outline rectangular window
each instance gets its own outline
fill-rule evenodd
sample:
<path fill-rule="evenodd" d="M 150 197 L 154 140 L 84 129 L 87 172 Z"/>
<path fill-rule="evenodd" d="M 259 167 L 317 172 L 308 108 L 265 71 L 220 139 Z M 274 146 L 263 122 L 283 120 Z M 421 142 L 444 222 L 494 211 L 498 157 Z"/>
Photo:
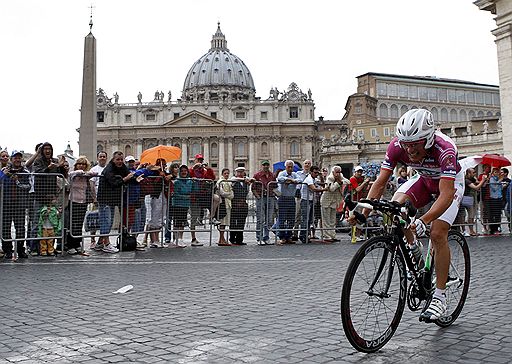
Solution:
<path fill-rule="evenodd" d="M 427 87 L 420 87 L 418 88 L 419 92 L 419 98 L 422 100 L 427 100 L 428 98 L 428 91 Z"/>
<path fill-rule="evenodd" d="M 452 89 L 448 89 L 448 101 L 451 102 L 455 102 L 456 100 L 456 90 Z"/>
<path fill-rule="evenodd" d="M 216 119 L 217 117 L 217 112 L 212 112 L 210 113 L 211 117 Z"/>
<path fill-rule="evenodd" d="M 428 87 L 428 92 L 429 100 L 432 101 L 437 101 L 438 95 L 437 88 L 430 87 L 429 89 Z"/>
<path fill-rule="evenodd" d="M 217 168 L 218 166 L 218 164 L 216 163 L 211 163 L 211 167 L 213 168 Z"/>
<path fill-rule="evenodd" d="M 481 92 L 475 92 L 475 100 L 476 104 L 483 104 L 483 93 Z"/>
<path fill-rule="evenodd" d="M 99 111 L 98 113 L 97 111 L 97 122 L 99 123 L 103 123 L 104 121 L 104 116 L 105 116 L 103 111 Z"/>
<path fill-rule="evenodd" d="M 289 118 L 292 119 L 297 119 L 298 117 L 298 107 L 290 107 L 289 112 Z"/>
<path fill-rule="evenodd" d="M 390 131 L 389 127 L 384 127 L 383 129 L 383 133 L 385 137 L 389 137 L 390 135 Z"/>
<path fill-rule="evenodd" d="M 473 104 L 475 103 L 475 99 L 474 92 L 472 91 L 465 91 L 466 101 L 469 104 Z"/>
<path fill-rule="evenodd" d="M 235 113 L 235 119 L 245 119 L 246 117 L 246 113 L 243 111 L 238 111 L 236 112 Z"/>
<path fill-rule="evenodd" d="M 465 91 L 463 90 L 457 90 L 456 92 L 457 98 L 457 102 L 462 103 L 466 103 L 465 96 Z"/>
<path fill-rule="evenodd" d="M 358 136 L 360 137 L 364 137 L 364 130 L 359 129 L 358 132 Z"/>
<path fill-rule="evenodd" d="M 398 88 L 397 84 L 388 84 L 387 86 L 388 96 L 393 97 L 397 97 L 398 95 Z"/>
<path fill-rule="evenodd" d="M 376 128 L 372 128 L 370 129 L 371 135 L 371 137 L 374 138 L 377 136 L 377 132 Z"/>
<path fill-rule="evenodd" d="M 267 120 L 268 118 L 268 112 L 266 111 L 261 111 L 260 118 L 262 120 Z"/>
<path fill-rule="evenodd" d="M 500 97 L 499 93 L 493 93 L 493 104 L 496 106 L 500 106 Z"/>
<path fill-rule="evenodd" d="M 399 85 L 399 97 L 403 98 L 407 98 L 408 96 L 408 86 L 406 85 Z"/>
<path fill-rule="evenodd" d="M 173 116 L 174 119 L 176 119 L 180 117 L 180 113 L 174 113 Z"/>
<path fill-rule="evenodd" d="M 492 94 L 487 92 L 485 94 L 484 92 L 485 100 L 485 104 L 488 105 L 492 105 Z"/>
<path fill-rule="evenodd" d="M 156 115 L 154 114 L 146 114 L 146 121 L 155 121 L 156 119 Z"/>
<path fill-rule="evenodd" d="M 439 101 L 447 101 L 447 90 L 446 88 L 443 88 L 439 89 Z"/>
<path fill-rule="evenodd" d="M 127 123 L 131 123 L 132 119 L 132 115 L 130 114 L 126 114 L 125 117 L 125 122 Z"/>
<path fill-rule="evenodd" d="M 355 113 L 357 114 L 361 114 L 362 112 L 362 106 L 359 104 L 358 103 L 355 107 Z"/>
<path fill-rule="evenodd" d="M 417 86 L 414 86 L 410 85 L 409 88 L 409 98 L 413 99 L 417 99 L 418 97 L 418 90 Z"/>
<path fill-rule="evenodd" d="M 382 82 L 378 82 L 377 84 L 378 96 L 386 96 L 387 94 L 386 88 L 386 84 Z"/>

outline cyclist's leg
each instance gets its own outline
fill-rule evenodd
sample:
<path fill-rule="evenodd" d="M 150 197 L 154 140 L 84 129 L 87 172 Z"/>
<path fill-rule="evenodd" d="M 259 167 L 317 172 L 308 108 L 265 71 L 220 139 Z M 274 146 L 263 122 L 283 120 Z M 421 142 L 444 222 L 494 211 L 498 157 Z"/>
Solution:
<path fill-rule="evenodd" d="M 415 176 L 400 186 L 393 196 L 392 201 L 396 201 L 400 203 L 404 203 L 409 200 L 415 208 L 420 208 L 426 205 L 430 202 L 431 196 L 428 187 L 424 182 L 424 178 L 420 176 Z M 409 244 L 413 244 L 415 237 L 412 231 L 408 229 L 405 229 L 404 232 L 407 240 Z"/>
<path fill-rule="evenodd" d="M 430 238 L 434 247 L 435 257 L 436 284 L 436 288 L 443 290 L 446 288 L 446 283 L 448 278 L 448 274 L 450 261 L 450 250 L 448 246 L 448 232 L 450 228 L 450 224 L 443 220 L 437 219 L 432 222 L 431 229 Z"/>

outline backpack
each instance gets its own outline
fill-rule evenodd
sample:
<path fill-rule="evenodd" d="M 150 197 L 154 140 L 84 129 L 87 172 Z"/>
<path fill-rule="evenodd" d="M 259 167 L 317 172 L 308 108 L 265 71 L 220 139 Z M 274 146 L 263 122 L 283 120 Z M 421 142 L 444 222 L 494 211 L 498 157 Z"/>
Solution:
<path fill-rule="evenodd" d="M 135 251 L 137 246 L 137 242 L 136 237 L 125 230 L 123 230 L 122 234 L 118 237 L 117 242 L 117 248 L 121 250 L 122 251 Z M 121 241 L 122 247 L 121 249 L 120 243 Z"/>

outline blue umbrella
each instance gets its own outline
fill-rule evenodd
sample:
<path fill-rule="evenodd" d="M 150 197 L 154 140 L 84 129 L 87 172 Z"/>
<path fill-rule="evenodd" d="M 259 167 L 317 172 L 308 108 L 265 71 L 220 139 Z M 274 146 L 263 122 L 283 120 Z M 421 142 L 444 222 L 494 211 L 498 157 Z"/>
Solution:
<path fill-rule="evenodd" d="M 282 162 L 277 162 L 273 164 L 273 171 L 275 172 L 278 170 L 284 170 L 285 168 L 285 161 L 280 161 Z M 294 172 L 296 172 L 301 169 L 300 168 L 297 164 L 298 163 L 295 163 L 293 169 Z"/>

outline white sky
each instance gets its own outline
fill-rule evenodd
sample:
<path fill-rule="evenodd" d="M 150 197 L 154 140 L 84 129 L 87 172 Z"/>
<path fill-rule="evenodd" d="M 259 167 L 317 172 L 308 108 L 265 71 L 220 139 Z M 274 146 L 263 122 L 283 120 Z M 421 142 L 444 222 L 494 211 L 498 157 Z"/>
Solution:
<path fill-rule="evenodd" d="M 408 75 L 429 75 L 498 85 L 496 49 L 491 31 L 496 26 L 491 13 L 481 11 L 469 0 L 365 0 L 349 1 L 261 0 L 257 1 L 219 0 L 168 1 L 164 0 L 104 0 L 93 3 L 93 33 L 97 40 L 97 87 L 103 88 L 109 96 L 118 93 L 120 103 L 137 102 L 136 94 L 141 91 L 144 102 L 151 101 L 157 88 L 166 94 L 171 89 L 174 101 L 180 96 L 186 74 L 194 62 L 208 50 L 219 20 L 231 52 L 243 60 L 253 75 L 257 96 L 266 99 L 272 86 L 282 91 L 293 81 L 305 92 L 310 88 L 316 105 L 315 118 L 341 119 L 348 96 L 356 91 L 356 76 L 369 72 L 394 73 Z M 5 148 L 32 151 L 37 142 L 50 141 L 57 153 L 63 151 L 68 141 L 77 155 L 80 112 L 84 38 L 88 33 L 90 0 L 25 0 L 21 1 L 3 1 L 0 10 L 0 82 L 1 118 L 0 147 Z"/>

